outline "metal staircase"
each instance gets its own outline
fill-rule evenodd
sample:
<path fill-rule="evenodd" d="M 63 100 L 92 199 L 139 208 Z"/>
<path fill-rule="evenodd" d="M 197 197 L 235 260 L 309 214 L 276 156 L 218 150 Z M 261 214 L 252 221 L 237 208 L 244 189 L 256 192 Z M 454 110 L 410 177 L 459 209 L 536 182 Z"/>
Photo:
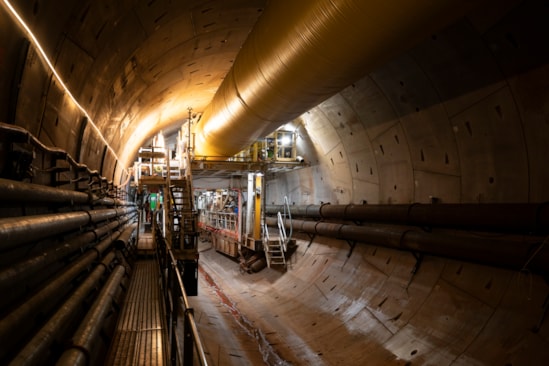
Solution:
<path fill-rule="evenodd" d="M 270 240 L 267 224 L 264 225 L 264 237 L 263 244 L 267 265 L 269 268 L 273 265 L 282 265 L 287 269 L 286 254 L 288 251 L 288 245 L 291 241 L 292 232 L 291 219 L 291 215 L 287 197 L 284 197 L 285 204 L 284 205 L 284 213 L 278 212 L 277 217 L 278 228 L 279 234 L 277 239 Z M 284 223 L 284 221 L 287 217 L 290 221 L 290 234 L 287 235 Z"/>
<path fill-rule="evenodd" d="M 198 256 L 197 239 L 198 235 L 197 228 L 197 213 L 194 207 L 191 179 L 171 179 L 169 189 L 169 201 L 168 212 L 169 220 L 168 241 L 177 260 L 181 269 L 187 294 L 191 296 L 196 295 L 197 291 L 197 280 Z"/>
<path fill-rule="evenodd" d="M 170 191 L 171 208 L 169 212 L 170 218 L 170 223 L 172 224 L 171 233 L 171 244 L 174 249 L 178 250 L 187 249 L 191 249 L 195 247 L 195 239 L 197 235 L 196 229 L 197 225 L 197 215 L 193 208 L 193 198 L 190 183 L 185 179 L 171 180 Z"/>
<path fill-rule="evenodd" d="M 285 252 L 283 242 L 280 237 L 277 239 L 270 239 L 267 225 L 265 223 L 264 228 L 264 232 L 263 247 L 266 259 L 267 266 L 270 268 L 274 265 L 283 265 L 286 269 L 286 263 Z"/>

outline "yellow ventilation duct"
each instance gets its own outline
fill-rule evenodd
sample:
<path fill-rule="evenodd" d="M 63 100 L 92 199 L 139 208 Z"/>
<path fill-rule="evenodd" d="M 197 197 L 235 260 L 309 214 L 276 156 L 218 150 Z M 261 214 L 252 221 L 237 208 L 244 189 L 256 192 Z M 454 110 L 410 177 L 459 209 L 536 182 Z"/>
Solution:
<path fill-rule="evenodd" d="M 233 65 L 195 129 L 196 137 L 195 155 L 216 156 L 231 156 L 253 143 L 256 139 L 266 135 L 343 89 L 398 53 L 470 11 L 475 2 L 471 0 L 388 0 L 384 1 L 364 0 L 273 0 L 269 5 L 249 36 Z"/>

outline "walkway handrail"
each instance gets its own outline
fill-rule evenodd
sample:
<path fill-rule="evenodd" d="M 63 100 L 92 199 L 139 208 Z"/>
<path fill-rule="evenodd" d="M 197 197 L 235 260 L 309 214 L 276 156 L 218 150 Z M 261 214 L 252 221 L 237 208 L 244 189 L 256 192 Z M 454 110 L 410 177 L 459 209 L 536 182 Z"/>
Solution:
<path fill-rule="evenodd" d="M 289 220 L 289 227 L 290 231 L 288 236 L 288 240 L 285 244 L 285 247 L 291 238 L 293 234 L 293 229 L 291 212 L 288 197 L 286 196 L 284 196 L 284 216 L 285 220 L 287 217 Z M 287 209 L 287 213 L 286 211 Z"/>
<path fill-rule="evenodd" d="M 170 357 L 172 365 L 181 365 L 188 366 L 193 365 L 193 346 L 198 355 L 197 359 L 200 366 L 208 366 L 203 344 L 200 338 L 194 317 L 194 309 L 190 306 L 176 258 L 164 239 L 161 234 L 161 230 L 155 220 L 155 236 L 157 252 L 157 259 L 159 262 L 162 279 L 164 296 L 168 322 L 168 327 L 171 333 L 169 336 L 170 342 Z M 184 315 L 183 333 L 184 335 L 182 354 L 178 343 L 177 320 L 179 307 Z"/>
<path fill-rule="evenodd" d="M 279 211 L 277 217 L 277 221 L 279 232 L 279 240 L 281 244 L 281 250 L 284 252 L 288 251 L 287 250 L 287 245 L 286 247 L 287 241 L 287 236 L 282 215 Z"/>
<path fill-rule="evenodd" d="M 171 264 L 172 268 L 175 272 L 177 281 L 181 294 L 183 301 L 183 310 L 191 328 L 191 332 L 194 342 L 194 346 L 198 354 L 198 358 L 200 365 L 204 366 L 208 365 L 203 345 L 200 338 L 194 317 L 194 309 L 190 305 L 186 294 L 181 276 L 177 266 L 177 261 L 174 256 L 170 248 L 168 248 L 168 252 L 171 260 Z"/>

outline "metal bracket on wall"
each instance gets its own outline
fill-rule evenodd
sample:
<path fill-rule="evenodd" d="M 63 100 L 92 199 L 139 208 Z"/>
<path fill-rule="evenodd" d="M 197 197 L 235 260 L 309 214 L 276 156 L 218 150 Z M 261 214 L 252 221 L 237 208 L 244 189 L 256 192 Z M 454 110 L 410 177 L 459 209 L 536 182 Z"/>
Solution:
<path fill-rule="evenodd" d="M 357 242 L 355 241 L 347 240 L 348 245 L 349 243 L 350 248 L 349 252 L 347 254 L 347 259 L 350 258 L 355 247 Z"/>
<path fill-rule="evenodd" d="M 414 257 L 416 260 L 416 262 L 414 266 L 411 271 L 411 275 L 407 284 L 405 288 L 406 290 L 407 291 L 412 282 L 415 275 L 419 269 L 421 265 L 423 258 L 424 257 L 422 253 L 419 253 L 411 252 Z"/>
<path fill-rule="evenodd" d="M 314 234 L 307 233 L 307 234 L 309 238 L 309 242 L 303 254 L 303 256 L 305 255 L 306 251 L 307 251 L 314 240 L 315 236 L 316 238 L 316 233 Z"/>
<path fill-rule="evenodd" d="M 345 261 L 342 266 L 342 268 L 343 268 L 352 254 L 353 251 L 356 245 L 357 241 L 346 240 L 350 247 L 349 251 L 347 254 Z"/>

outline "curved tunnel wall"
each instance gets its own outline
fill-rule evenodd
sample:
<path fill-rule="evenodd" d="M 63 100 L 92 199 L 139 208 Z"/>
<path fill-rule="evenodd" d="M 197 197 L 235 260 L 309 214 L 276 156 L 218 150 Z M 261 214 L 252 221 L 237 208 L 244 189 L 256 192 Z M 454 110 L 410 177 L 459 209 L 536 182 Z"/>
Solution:
<path fill-rule="evenodd" d="M 268 181 L 269 202 L 279 203 L 285 194 L 296 204 L 341 203 L 388 203 L 429 202 L 431 196 L 446 202 L 539 202 L 547 200 L 548 173 L 544 166 L 548 148 L 548 94 L 546 2 L 527 1 L 509 13 L 509 4 L 493 17 L 478 13 L 436 34 L 406 54 L 399 56 L 298 118 L 317 152 L 309 168 L 277 176 Z M 478 361 L 520 364 L 520 360 L 547 360 L 547 321 L 540 316 L 548 287 L 541 277 L 430 257 L 413 281 L 410 293 L 404 290 L 415 262 L 411 254 L 360 245 L 347 262 L 347 243 L 318 237 L 305 259 L 291 276 L 268 283 L 258 297 L 267 304 L 280 295 L 280 323 L 297 325 L 297 332 L 307 342 L 296 345 L 296 354 L 311 346 L 309 357 L 315 363 L 324 344 L 332 344 L 331 353 L 337 362 L 345 359 L 344 346 L 350 345 L 366 361 L 401 361 L 418 355 L 419 363 L 451 364 L 455 356 L 466 351 L 454 364 L 470 364 Z M 0 40 L 5 49 L 0 66 L 0 96 L 17 104 L 0 104 L 0 117 L 30 130 L 47 145 L 59 145 L 94 169 L 110 178 L 117 162 L 90 128 L 80 128 L 85 122 L 43 67 L 31 47 L 26 53 L 24 38 L 10 22 L 0 22 Z M 63 21 L 48 25 L 50 17 L 65 19 L 70 17 L 68 8 L 40 14 L 35 21 L 46 36 L 46 45 L 57 48 Z M 73 81 L 87 88 L 85 65 L 75 64 Z M 323 311 L 325 322 L 302 315 L 319 309 Z M 368 351 L 356 338 L 369 336 Z M 117 55 L 115 65 L 129 60 L 129 55 Z M 528 327 L 541 323 L 540 333 L 533 333 Z M 25 3 L 25 14 L 33 14 L 32 3 Z M 104 82 L 97 79 L 97 90 L 103 90 Z M 76 144 L 81 134 L 82 148 L 79 152 Z M 334 344 L 334 330 L 342 336 Z M 20 83 L 11 76 L 22 75 Z M 20 97 L 13 102 L 14 92 Z"/>
<path fill-rule="evenodd" d="M 269 185 L 272 195 L 266 201 L 281 203 L 283 195 L 289 195 L 295 204 L 344 203 L 395 203 L 430 202 L 433 197 L 443 202 L 483 203 L 488 202 L 542 202 L 549 198 L 546 186 L 549 179 L 544 162 L 549 150 L 544 141 L 549 134 L 548 113 L 547 62 L 549 58 L 547 48 L 539 49 L 549 31 L 542 18 L 546 11 L 545 4 L 532 2 L 524 4 L 495 24 L 474 15 L 435 34 L 415 48 L 390 62 L 299 117 L 318 151 L 318 163 L 308 172 L 295 172 L 276 177 Z M 312 182 L 324 181 L 322 187 Z"/>
<path fill-rule="evenodd" d="M 393 60 L 320 105 L 301 116 L 320 156 L 319 162 L 313 161 L 313 176 L 326 183 L 313 191 L 311 180 L 303 182 L 304 196 L 292 199 L 298 203 L 332 202 L 337 203 L 389 203 L 426 202 L 433 196 L 445 202 L 508 202 L 541 201 L 547 199 L 544 187 L 548 177 L 540 157 L 547 153 L 543 137 L 547 135 L 546 48 L 540 46 L 547 30 L 543 20 L 544 4 L 540 1 L 529 1 L 506 15 L 505 3 L 497 16 L 489 17 L 481 11 L 437 34 L 404 55 Z M 13 24 L 3 21 L 3 41 L 6 51 L 3 64 L 2 95 L 12 103 L 0 106 L 5 122 L 12 118 L 49 145 L 60 146 L 109 178 L 114 178 L 115 167 L 119 170 L 124 168 L 101 140 L 61 90 L 50 73 L 44 70 L 35 51 L 25 43 L 21 34 Z M 82 92 L 87 88 L 85 64 L 71 62 L 69 42 L 61 41 L 57 46 L 55 39 L 62 39 L 60 25 L 77 11 L 66 6 L 56 13 L 57 27 L 47 25 L 48 8 L 34 8 L 27 4 L 21 10 L 43 37 L 44 46 L 49 49 L 62 48 L 60 68 L 70 70 L 67 85 Z M 300 179 L 293 177 L 276 192 L 272 200 L 301 189 Z M 94 111 L 98 98 L 92 95 L 88 101 Z M 120 9 L 112 9 L 107 18 L 113 19 Z M 94 80 L 95 88 L 103 84 L 105 80 Z M 100 55 L 99 42 L 93 51 Z"/>
<path fill-rule="evenodd" d="M 163 129 L 185 121 L 188 105 L 200 112 L 211 99 L 222 79 L 231 66 L 235 56 L 263 8 L 265 0 L 221 1 L 173 3 L 169 1 L 135 2 L 86 1 L 78 3 L 63 1 L 49 4 L 37 0 L 33 2 L 10 1 L 34 33 L 70 91 L 91 117 L 84 129 L 80 128 L 84 115 L 70 101 L 40 57 L 4 6 L 0 7 L 1 29 L 0 41 L 3 47 L 1 62 L 0 96 L 7 102 L 0 105 L 0 120 L 24 127 L 47 144 L 63 148 L 74 156 L 79 156 L 93 169 L 101 169 L 104 175 L 118 183 L 125 180 L 123 170 L 131 164 L 138 148 L 150 137 Z M 108 144 L 107 154 L 102 153 Z"/>
<path fill-rule="evenodd" d="M 196 127 L 196 154 L 200 156 L 232 156 L 285 123 L 337 92 L 373 68 L 414 44 L 433 31 L 457 19 L 472 8 L 473 3 L 448 1 L 441 2 L 419 1 L 412 3 L 404 1 L 386 3 L 357 1 L 304 1 L 297 2 L 283 1 L 270 3 L 266 12 L 257 22 L 209 106 L 205 110 L 201 121 Z"/>

